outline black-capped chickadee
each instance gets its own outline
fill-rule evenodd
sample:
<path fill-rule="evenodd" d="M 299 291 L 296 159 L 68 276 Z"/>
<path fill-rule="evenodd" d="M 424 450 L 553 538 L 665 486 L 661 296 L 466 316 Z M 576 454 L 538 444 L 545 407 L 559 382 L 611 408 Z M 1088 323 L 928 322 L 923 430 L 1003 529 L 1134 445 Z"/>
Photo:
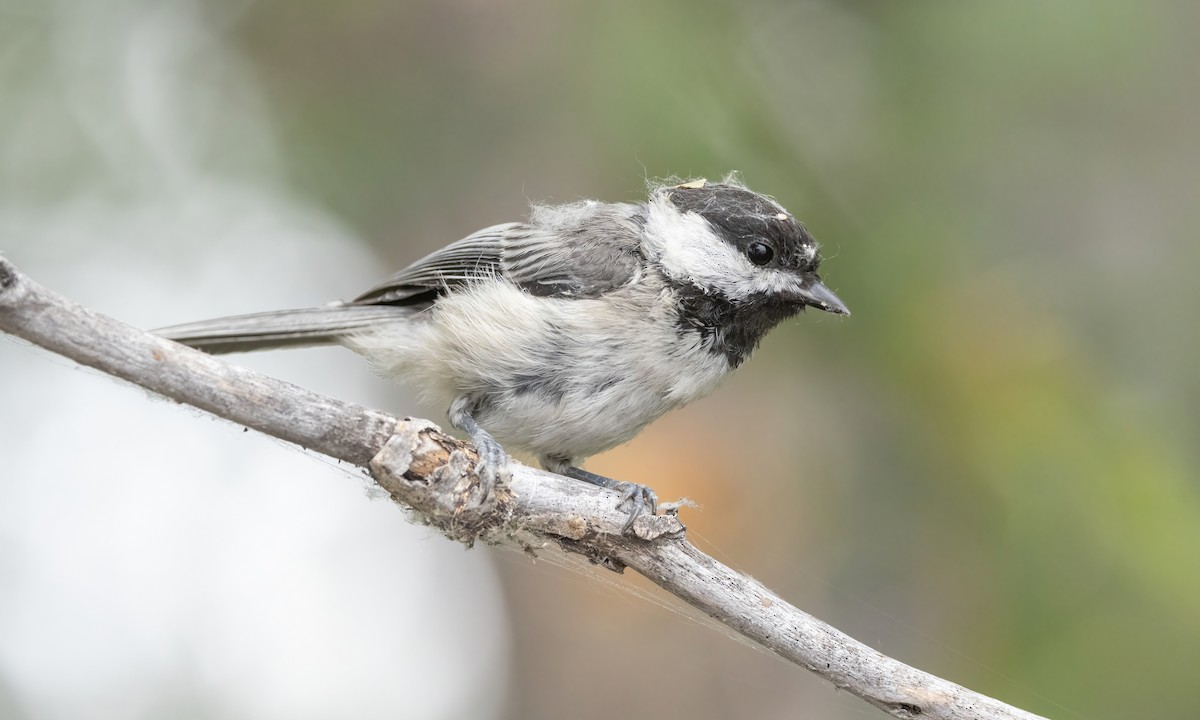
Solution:
<path fill-rule="evenodd" d="M 383 376 L 404 378 L 447 407 L 450 423 L 470 435 L 480 454 L 479 473 L 486 490 L 506 469 L 505 447 L 533 452 L 547 470 L 620 491 L 630 514 L 626 530 L 640 513 L 656 511 L 656 495 L 645 486 L 611 480 L 579 469 L 582 460 L 627 441 L 664 413 L 708 394 L 748 357 L 771 327 L 809 307 L 846 315 L 849 309 L 820 280 L 818 246 L 807 230 L 777 203 L 729 178 L 717 184 L 700 181 L 654 187 L 644 204 L 587 202 L 534 207 L 528 222 L 490 226 L 434 252 L 351 301 L 320 307 L 222 318 L 160 329 L 160 335 L 211 353 L 339 343 L 364 356 Z"/>

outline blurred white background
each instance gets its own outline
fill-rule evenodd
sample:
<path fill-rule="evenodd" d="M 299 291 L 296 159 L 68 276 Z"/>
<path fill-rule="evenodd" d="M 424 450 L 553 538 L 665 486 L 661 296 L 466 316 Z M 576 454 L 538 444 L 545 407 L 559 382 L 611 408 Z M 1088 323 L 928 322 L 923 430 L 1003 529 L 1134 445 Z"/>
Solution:
<path fill-rule="evenodd" d="M 225 718 L 489 718 L 502 712 L 508 644 L 503 597 L 487 553 L 468 552 L 408 523 L 389 501 L 367 499 L 367 482 L 331 463 L 168 403 L 2 335 L 0 358 L 0 718 L 220 717 Z M 378 275 L 365 247 L 335 221 L 292 197 L 282 184 L 270 125 L 253 78 L 218 32 L 187 2 L 79 2 L 3 4 L 0 22 L 25 24 L 0 51 L 0 76 L 5 102 L 0 123 L 0 250 L 40 282 L 127 322 L 152 327 L 228 312 L 319 303 L 351 293 Z M 340 397 L 402 410 L 410 400 L 371 376 L 351 353 L 332 350 L 238 359 L 248 365 Z"/>

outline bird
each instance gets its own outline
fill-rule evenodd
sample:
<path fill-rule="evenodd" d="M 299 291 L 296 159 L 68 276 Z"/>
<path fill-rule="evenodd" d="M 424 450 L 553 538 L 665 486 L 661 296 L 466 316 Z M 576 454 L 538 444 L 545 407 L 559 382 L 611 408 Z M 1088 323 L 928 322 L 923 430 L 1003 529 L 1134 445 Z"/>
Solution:
<path fill-rule="evenodd" d="M 364 357 L 378 374 L 415 384 L 426 400 L 447 408 L 449 423 L 469 436 L 480 454 L 476 471 L 486 493 L 509 477 L 507 449 L 530 452 L 546 470 L 619 492 L 627 533 L 638 516 L 657 513 L 657 496 L 650 487 L 597 475 L 581 468 L 587 458 L 628 441 L 661 415 L 710 394 L 723 379 L 745 362 L 771 328 L 809 308 L 849 316 L 848 307 L 821 281 L 819 246 L 806 227 L 771 197 L 750 190 L 735 174 L 714 182 L 703 179 L 652 184 L 643 203 L 581 201 L 557 205 L 533 205 L 528 220 L 485 227 L 424 257 L 354 298 L 321 306 L 219 318 L 160 328 L 161 336 L 213 354 L 331 344 L 342 345 Z"/>

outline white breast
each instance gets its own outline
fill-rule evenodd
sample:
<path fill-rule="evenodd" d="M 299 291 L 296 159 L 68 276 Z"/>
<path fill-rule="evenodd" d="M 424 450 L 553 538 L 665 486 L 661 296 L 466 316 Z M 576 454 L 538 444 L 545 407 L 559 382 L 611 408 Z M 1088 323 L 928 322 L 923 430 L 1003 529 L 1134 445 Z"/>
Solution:
<path fill-rule="evenodd" d="M 435 307 L 410 321 L 352 338 L 347 345 L 369 358 L 384 375 L 406 378 L 444 408 L 458 395 L 467 394 L 482 399 L 477 420 L 508 448 L 578 460 L 627 441 L 660 415 L 710 393 L 730 370 L 727 360 L 702 348 L 696 332 L 682 340 L 676 328 L 674 298 L 662 283 L 646 280 L 596 299 L 563 299 L 535 297 L 503 281 L 488 281 L 439 299 Z"/>

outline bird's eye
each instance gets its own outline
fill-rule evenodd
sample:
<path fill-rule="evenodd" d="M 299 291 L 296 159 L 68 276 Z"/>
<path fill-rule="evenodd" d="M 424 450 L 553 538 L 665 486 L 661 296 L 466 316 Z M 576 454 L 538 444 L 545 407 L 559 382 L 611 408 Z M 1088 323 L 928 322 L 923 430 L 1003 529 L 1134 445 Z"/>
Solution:
<path fill-rule="evenodd" d="M 767 244 L 760 242 L 753 242 L 747 246 L 746 251 L 747 256 L 752 263 L 760 266 L 768 263 L 774 258 L 774 250 Z"/>

